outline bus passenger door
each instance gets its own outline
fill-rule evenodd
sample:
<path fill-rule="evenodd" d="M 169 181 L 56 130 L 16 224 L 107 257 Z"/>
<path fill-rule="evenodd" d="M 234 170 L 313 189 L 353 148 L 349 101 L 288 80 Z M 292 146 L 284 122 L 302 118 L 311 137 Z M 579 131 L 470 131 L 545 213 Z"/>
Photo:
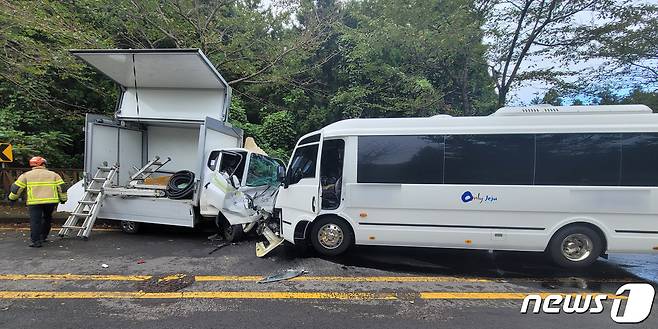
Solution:
<path fill-rule="evenodd" d="M 321 134 L 316 134 L 302 139 L 294 152 L 289 164 L 284 184 L 284 188 L 280 189 L 277 199 L 276 207 L 282 209 L 282 219 L 284 222 L 283 232 L 287 237 L 289 232 L 295 228 L 286 225 L 293 225 L 302 220 L 311 221 L 316 217 L 319 212 L 321 207 L 320 190 L 320 168 L 319 163 L 321 152 Z"/>

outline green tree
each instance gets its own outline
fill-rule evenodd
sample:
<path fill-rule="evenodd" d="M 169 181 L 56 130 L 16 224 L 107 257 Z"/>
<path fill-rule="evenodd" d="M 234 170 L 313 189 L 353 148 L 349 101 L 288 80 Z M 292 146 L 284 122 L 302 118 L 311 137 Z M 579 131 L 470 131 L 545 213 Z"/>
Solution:
<path fill-rule="evenodd" d="M 496 81 L 498 95 L 497 106 L 504 106 L 512 89 L 527 81 L 542 81 L 559 85 L 563 77 L 576 75 L 579 71 L 569 71 L 559 63 L 571 61 L 578 53 L 579 45 L 592 41 L 590 31 L 594 26 L 580 22 L 579 15 L 592 13 L 599 17 L 606 17 L 619 5 L 631 3 L 625 0 L 551 0 L 545 1 L 527 0 L 495 1 L 481 0 L 487 9 L 484 13 L 486 20 L 484 27 L 487 32 L 489 48 L 488 55 L 491 66 L 491 72 Z M 555 63 L 553 66 L 537 65 L 547 61 Z"/>
<path fill-rule="evenodd" d="M 583 32 L 585 40 L 590 40 L 594 42 L 583 42 L 584 46 L 579 48 L 579 55 L 575 60 L 582 61 L 597 60 L 602 63 L 593 70 L 600 81 L 607 83 L 616 83 L 618 87 L 627 87 L 630 80 L 653 90 L 658 89 L 658 5 L 641 3 L 618 3 L 608 11 L 605 17 L 605 23 Z"/>

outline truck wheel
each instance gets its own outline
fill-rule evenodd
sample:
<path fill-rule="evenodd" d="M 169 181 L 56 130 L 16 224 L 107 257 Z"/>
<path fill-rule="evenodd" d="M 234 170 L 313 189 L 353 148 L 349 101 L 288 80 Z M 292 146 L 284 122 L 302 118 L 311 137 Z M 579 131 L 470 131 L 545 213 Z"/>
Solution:
<path fill-rule="evenodd" d="M 242 224 L 238 224 L 234 225 L 225 225 L 222 229 L 222 234 L 227 242 L 236 242 L 242 240 L 244 236 L 244 233 Z"/>
<path fill-rule="evenodd" d="M 319 219 L 314 223 L 311 235 L 311 242 L 315 250 L 319 253 L 328 256 L 335 256 L 341 254 L 351 247 L 354 242 L 354 236 L 351 228 L 349 224 L 340 218 L 331 216 L 333 217 L 324 217 Z"/>
<path fill-rule="evenodd" d="M 573 225 L 560 230 L 552 237 L 547 250 L 553 261 L 559 266 L 566 268 L 584 268 L 594 263 L 603 251 L 603 239 L 598 232 L 584 225 Z"/>
<path fill-rule="evenodd" d="M 121 221 L 120 226 L 122 231 L 129 234 L 135 234 L 139 233 L 141 226 L 141 224 L 137 222 L 129 221 Z"/>
<path fill-rule="evenodd" d="M 225 217 L 220 213 L 216 217 L 215 223 L 218 228 L 220 233 L 226 241 L 231 242 L 236 242 L 242 240 L 245 234 L 243 228 L 242 224 L 231 225 Z"/>

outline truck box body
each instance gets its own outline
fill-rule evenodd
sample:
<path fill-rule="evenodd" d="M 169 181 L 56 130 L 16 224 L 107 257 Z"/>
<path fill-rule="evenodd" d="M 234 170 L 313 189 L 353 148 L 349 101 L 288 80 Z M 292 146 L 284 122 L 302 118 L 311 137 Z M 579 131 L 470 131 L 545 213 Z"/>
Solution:
<path fill-rule="evenodd" d="M 162 169 L 167 175 L 184 169 L 195 173 L 196 189 L 192 200 L 173 200 L 165 198 L 136 197 L 127 199 L 116 196 L 107 196 L 98 217 L 103 218 L 185 226 L 194 226 L 193 206 L 198 205 L 199 183 L 204 172 L 202 168 L 212 149 L 242 147 L 243 133 L 226 122 L 230 101 L 230 87 L 199 49 L 152 49 L 146 50 L 71 50 L 72 54 L 80 58 L 116 82 L 121 89 L 114 118 L 92 114 L 87 114 L 85 126 L 85 149 L 84 170 L 87 178 L 94 176 L 95 170 L 105 162 L 110 165 L 119 164 L 119 171 L 114 183 L 119 186 L 125 186 L 134 172 L 156 156 L 172 159 Z M 84 188 L 81 183 L 69 191 L 83 193 Z M 67 211 L 72 205 L 68 204 L 58 210 Z M 78 201 L 72 194 L 71 201 Z"/>

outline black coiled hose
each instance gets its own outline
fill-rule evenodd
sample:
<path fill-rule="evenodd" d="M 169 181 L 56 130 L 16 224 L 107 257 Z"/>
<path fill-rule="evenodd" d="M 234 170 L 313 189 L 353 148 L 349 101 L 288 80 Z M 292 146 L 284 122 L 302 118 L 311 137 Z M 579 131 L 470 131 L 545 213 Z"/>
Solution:
<path fill-rule="evenodd" d="M 167 186 L 166 190 L 167 196 L 171 199 L 187 199 L 191 198 L 193 193 L 194 187 L 194 180 L 195 176 L 193 172 L 185 170 L 175 173 L 170 179 Z"/>

